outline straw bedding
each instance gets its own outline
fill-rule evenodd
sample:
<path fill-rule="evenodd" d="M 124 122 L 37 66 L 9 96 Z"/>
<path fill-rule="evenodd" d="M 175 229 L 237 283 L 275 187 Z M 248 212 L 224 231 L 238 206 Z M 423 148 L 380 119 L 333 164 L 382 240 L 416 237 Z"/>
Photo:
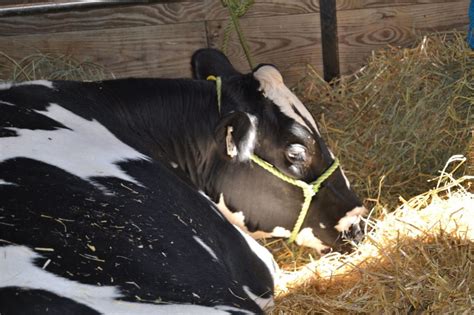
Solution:
<path fill-rule="evenodd" d="M 403 49 L 392 47 L 374 53 L 365 67 L 355 74 L 327 84 L 310 68 L 309 74 L 298 87 L 298 91 L 319 120 L 322 132 L 340 159 L 353 185 L 371 212 L 368 235 L 352 255 L 330 254 L 317 260 L 313 251 L 286 245 L 282 240 L 267 243 L 283 270 L 277 289 L 277 304 L 272 314 L 359 313 L 440 313 L 469 314 L 474 312 L 474 195 L 468 190 L 472 188 L 472 160 L 455 159 L 449 164 L 438 181 L 429 181 L 454 153 L 473 157 L 472 133 L 474 129 L 474 51 L 468 50 L 463 33 L 450 33 L 423 37 L 413 48 Z"/>
<path fill-rule="evenodd" d="M 279 280 L 277 291 L 277 304 L 273 314 L 354 313 L 389 314 L 414 312 L 470 314 L 474 309 L 473 303 L 474 281 L 474 194 L 468 192 L 463 185 L 472 178 L 464 177 L 455 181 L 446 175 L 440 179 L 445 183 L 440 187 L 419 195 L 405 202 L 394 211 L 368 220 L 372 229 L 354 253 L 347 255 L 333 253 L 307 264 L 293 272 L 283 272 Z"/>
<path fill-rule="evenodd" d="M 413 48 L 403 49 L 392 47 L 374 53 L 366 66 L 356 73 L 327 85 L 310 67 L 307 75 L 295 89 L 318 119 L 323 135 L 340 160 L 353 185 L 372 213 L 367 222 L 369 234 L 353 254 L 347 255 L 332 253 L 320 258 L 313 250 L 289 245 L 280 240 L 268 240 L 264 243 L 274 254 L 283 271 L 277 282 L 277 305 L 271 314 L 360 313 L 445 313 L 468 314 L 474 313 L 474 195 L 469 190 L 472 186 L 473 161 L 459 158 L 448 166 L 437 180 L 428 182 L 454 153 L 474 157 L 472 137 L 474 122 L 474 52 L 468 49 L 462 32 L 425 36 Z M 11 80 L 54 79 L 95 80 L 113 77 L 111 73 L 92 63 L 80 62 L 69 56 L 54 54 L 36 54 L 18 61 L 0 53 L 0 79 Z"/>

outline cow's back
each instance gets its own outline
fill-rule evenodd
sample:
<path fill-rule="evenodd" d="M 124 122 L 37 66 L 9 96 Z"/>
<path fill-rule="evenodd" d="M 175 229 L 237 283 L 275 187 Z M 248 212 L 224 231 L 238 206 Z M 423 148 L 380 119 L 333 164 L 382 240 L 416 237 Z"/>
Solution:
<path fill-rule="evenodd" d="M 175 175 L 160 161 L 152 159 L 135 144 L 127 143 L 130 138 L 118 137 L 111 126 L 113 122 L 109 120 L 107 129 L 102 122 L 108 115 L 112 115 L 109 102 L 114 102 L 113 97 L 101 95 L 100 85 L 89 83 L 51 83 L 43 81 L 36 84 L 15 86 L 0 91 L 0 214 L 2 227 L 0 231 L 0 287 L 0 305 L 12 305 L 1 303 L 27 289 L 33 301 L 47 299 L 64 303 L 69 299 L 73 305 L 104 313 L 169 312 L 169 303 L 197 304 L 211 307 L 215 311 L 231 310 L 241 308 L 254 312 L 261 311 L 251 298 L 263 303 L 271 300 L 272 280 L 267 266 L 253 252 L 246 239 L 219 214 L 209 200 Z"/>

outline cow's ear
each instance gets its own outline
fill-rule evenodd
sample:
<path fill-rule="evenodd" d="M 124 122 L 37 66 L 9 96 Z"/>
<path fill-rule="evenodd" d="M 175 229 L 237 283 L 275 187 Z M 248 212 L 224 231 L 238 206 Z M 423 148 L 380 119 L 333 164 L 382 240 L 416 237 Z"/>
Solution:
<path fill-rule="evenodd" d="M 227 57 L 220 51 L 216 49 L 208 48 L 198 50 L 193 54 L 191 62 L 192 66 L 193 77 L 196 79 L 207 79 L 207 77 L 211 75 L 215 76 L 228 77 L 240 74 L 232 65 Z"/>
<path fill-rule="evenodd" d="M 241 112 L 232 112 L 221 118 L 221 119 L 215 129 L 215 137 L 219 152 L 228 159 L 243 161 L 248 160 L 253 153 L 257 139 L 257 119 L 255 116 Z"/>

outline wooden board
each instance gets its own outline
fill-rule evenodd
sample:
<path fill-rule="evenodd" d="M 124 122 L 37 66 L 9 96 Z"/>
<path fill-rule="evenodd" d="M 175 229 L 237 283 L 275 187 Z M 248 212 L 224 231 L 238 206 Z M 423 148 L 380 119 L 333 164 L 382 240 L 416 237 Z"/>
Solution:
<path fill-rule="evenodd" d="M 189 1 L 160 4 L 115 7 L 41 14 L 24 16 L 13 16 L 0 18 L 0 36 L 10 36 L 28 34 L 49 33 L 73 31 L 83 31 L 100 29 L 123 28 L 158 25 L 162 24 L 183 23 L 197 21 L 203 21 L 205 13 L 203 0 L 198 1 Z"/>
<path fill-rule="evenodd" d="M 71 32 L 57 33 L 52 35 L 48 34 L 25 35 L 10 37 L 0 37 L 0 46 L 2 51 L 15 59 L 19 59 L 36 52 L 38 49 L 44 52 L 59 52 L 71 55 L 80 60 L 85 60 L 98 63 L 104 66 L 118 77 L 145 77 L 152 76 L 175 77 L 190 77 L 190 57 L 195 50 L 206 46 L 205 27 L 203 22 L 191 23 L 114 29 L 79 32 Z"/>
<path fill-rule="evenodd" d="M 308 64 L 312 65 L 322 74 L 321 37 L 319 13 L 257 18 L 241 18 L 241 25 L 251 50 L 251 54 L 255 64 L 262 63 L 274 63 L 283 74 L 285 81 L 291 85 L 301 78 L 305 73 Z M 239 71 L 248 72 L 249 68 L 237 37 L 234 33 L 229 44 L 227 54 Z M 220 48 L 222 43 L 223 31 L 227 21 L 207 21 L 208 41 L 211 47 Z"/>
<path fill-rule="evenodd" d="M 341 11 L 342 10 L 348 10 L 359 9 L 388 7 L 405 6 L 409 5 L 426 4 L 441 3 L 461 1 L 463 0 L 362 0 L 358 1 L 350 0 L 336 0 L 336 9 Z"/>
<path fill-rule="evenodd" d="M 255 17 L 264 17 L 282 15 L 291 15 L 311 13 L 319 12 L 319 0 L 301 0 L 297 1 L 291 0 L 255 0 L 253 4 L 245 15 L 246 18 Z M 227 19 L 229 15 L 228 13 L 228 9 L 222 6 L 221 0 L 205 0 L 206 12 L 206 20 L 210 20 Z"/>
<path fill-rule="evenodd" d="M 451 3 L 440 3 L 424 4 L 386 8 L 338 11 L 337 18 L 338 22 L 339 56 L 341 73 L 349 73 L 356 70 L 365 63 L 372 50 L 383 48 L 388 44 L 398 46 L 406 46 L 412 44 L 418 35 L 435 31 L 442 31 L 458 29 L 463 31 L 468 23 L 467 11 L 470 0 L 464 0 Z"/>

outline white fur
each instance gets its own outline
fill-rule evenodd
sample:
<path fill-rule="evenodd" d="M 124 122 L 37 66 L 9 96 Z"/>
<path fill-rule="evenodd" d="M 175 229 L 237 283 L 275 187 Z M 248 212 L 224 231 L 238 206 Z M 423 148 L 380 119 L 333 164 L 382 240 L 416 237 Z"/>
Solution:
<path fill-rule="evenodd" d="M 268 298 L 264 298 L 256 295 L 252 292 L 251 291 L 249 287 L 244 285 L 243 287 L 242 287 L 244 291 L 262 310 L 267 310 L 274 307 L 274 300 L 272 295 Z"/>
<path fill-rule="evenodd" d="M 340 167 L 339 167 L 341 171 L 341 173 L 345 181 L 345 183 L 348 189 L 349 187 L 350 189 L 350 183 L 342 168 Z"/>
<path fill-rule="evenodd" d="M 364 207 L 355 207 L 355 208 L 348 212 L 347 212 L 345 216 L 339 220 L 337 226 L 336 224 L 335 228 L 337 231 L 342 232 L 348 231 L 351 226 L 359 223 L 362 216 L 366 213 L 367 213 L 367 209 Z"/>
<path fill-rule="evenodd" d="M 113 286 L 97 286 L 81 283 L 60 277 L 34 265 L 32 260 L 42 257 L 25 246 L 8 246 L 4 247 L 0 247 L 0 287 L 17 287 L 34 290 L 44 290 L 87 306 L 103 314 L 117 315 L 140 314 L 166 315 L 169 314 L 196 314 L 200 315 L 229 314 L 227 311 L 237 311 L 235 307 L 223 305 L 212 307 L 184 304 L 165 304 L 137 303 L 115 300 L 122 296 L 119 290 Z M 250 314 L 250 312 L 239 310 L 238 311 Z"/>
<path fill-rule="evenodd" d="M 251 126 L 246 136 L 241 142 L 238 149 L 238 157 L 239 161 L 245 161 L 249 160 L 251 155 L 253 154 L 256 143 L 256 139 L 258 120 L 254 115 L 248 114 L 247 114 L 250 120 L 251 124 Z"/>
<path fill-rule="evenodd" d="M 211 248 L 198 237 L 197 236 L 193 236 L 194 240 L 202 247 L 212 256 L 214 260 L 219 261 L 218 257 L 217 256 L 213 250 L 212 248 Z"/>
<path fill-rule="evenodd" d="M 278 237 L 289 238 L 291 234 L 290 231 L 282 227 L 277 226 L 270 232 L 259 231 L 251 232 L 248 229 L 245 224 L 245 217 L 243 212 L 233 212 L 226 206 L 223 194 L 221 192 L 220 196 L 219 201 L 216 205 L 222 215 L 231 223 L 235 225 L 255 239 L 267 238 Z"/>
<path fill-rule="evenodd" d="M 95 120 L 90 121 L 79 116 L 56 104 L 52 104 L 44 111 L 36 111 L 62 124 L 70 129 L 59 128 L 54 130 L 34 130 L 15 128 L 6 128 L 16 131 L 18 136 L 0 138 L 0 162 L 13 158 L 24 157 L 53 165 L 85 180 L 90 181 L 90 177 L 107 176 L 115 177 L 138 184 L 136 180 L 123 171 L 116 163 L 128 160 L 144 160 L 148 158 L 119 140 L 108 130 Z"/>
<path fill-rule="evenodd" d="M 17 186 L 17 185 L 16 183 L 8 182 L 4 180 L 0 179 L 0 185 L 10 185 Z"/>
<path fill-rule="evenodd" d="M 16 82 L 0 82 L 0 90 L 4 90 L 9 89 L 12 87 L 18 86 L 37 85 L 43 86 L 51 89 L 54 89 L 53 82 L 45 80 L 36 80 L 32 81 L 28 81 L 15 83 Z"/>
<path fill-rule="evenodd" d="M 280 109 L 282 113 L 293 119 L 300 124 L 307 127 L 311 132 L 311 129 L 299 115 L 293 110 L 292 106 L 294 106 L 304 117 L 311 125 L 318 134 L 319 136 L 319 131 L 312 116 L 303 104 L 288 88 L 284 83 L 281 75 L 275 67 L 267 65 L 261 67 L 252 75 L 260 82 L 260 86 L 259 90 L 263 92 L 264 96 L 274 102 Z"/>
<path fill-rule="evenodd" d="M 218 214 L 221 219 L 225 220 L 225 218 L 222 214 L 220 210 L 219 208 L 218 210 L 218 205 L 214 203 L 211 199 L 204 191 L 200 190 L 197 191 L 203 196 L 210 202 L 210 206 L 211 206 L 213 211 L 217 214 Z"/>
<path fill-rule="evenodd" d="M 246 233 L 236 226 L 234 226 L 242 235 L 246 241 L 250 248 L 264 263 L 272 276 L 274 280 L 279 270 L 279 268 L 274 259 L 272 254 L 264 247 Z"/>
<path fill-rule="evenodd" d="M 0 104 L 2 104 L 12 106 L 16 106 L 14 104 L 9 102 L 3 101 L 0 100 Z M 1 83 L 0 85 L 1 86 Z M 0 89 L 1 91 L 1 88 Z"/>
<path fill-rule="evenodd" d="M 297 245 L 310 247 L 316 249 L 319 254 L 320 254 L 325 250 L 331 248 L 328 246 L 324 245 L 322 241 L 317 238 L 314 234 L 312 228 L 303 228 L 297 235 L 295 241 Z"/>

